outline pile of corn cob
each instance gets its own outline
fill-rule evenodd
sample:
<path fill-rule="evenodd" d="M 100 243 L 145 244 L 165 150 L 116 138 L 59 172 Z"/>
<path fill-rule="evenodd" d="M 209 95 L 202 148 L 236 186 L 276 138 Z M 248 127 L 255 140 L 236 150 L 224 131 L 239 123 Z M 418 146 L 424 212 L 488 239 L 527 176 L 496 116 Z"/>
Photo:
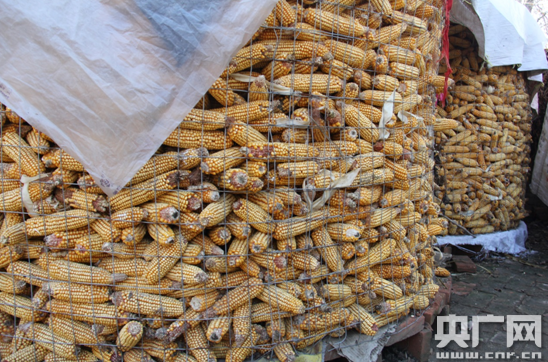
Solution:
<path fill-rule="evenodd" d="M 531 119 L 528 95 L 526 91 L 524 77 L 511 67 L 493 67 L 489 69 L 478 55 L 478 49 L 472 33 L 458 24 L 450 28 L 450 63 L 453 70 L 452 78 L 455 83 L 449 93 L 445 109 L 438 107 L 438 114 L 458 121 L 458 128 L 436 132 L 436 144 L 439 149 L 439 161 L 436 166 L 439 186 L 435 193 L 446 216 L 455 221 L 448 229 L 449 234 L 473 233 L 478 234 L 516 228 L 520 220 L 526 216 L 524 208 L 526 187 L 530 161 Z"/>
<path fill-rule="evenodd" d="M 327 335 L 342 336 L 351 328 L 372 336 L 380 327 L 427 306 L 438 289 L 434 276 L 447 276 L 447 270 L 435 266 L 432 244 L 447 226 L 432 195 L 433 169 L 431 129 L 442 132 L 456 127 L 458 122 L 434 117 L 435 88 L 443 87 L 444 77 L 438 76 L 435 59 L 439 58 L 441 1 L 415 0 L 351 0 L 288 2 L 281 0 L 248 45 L 240 51 L 214 85 L 127 186 L 112 198 L 105 195 L 76 159 L 57 147 L 47 135 L 31 127 L 8 108 L 3 114 L 1 166 L 3 219 L 0 234 L 0 308 L 1 330 L 0 352 L 3 361 L 97 361 L 214 361 L 220 357 L 232 362 L 242 361 L 254 353 L 274 353 L 283 362 L 294 360 L 296 350 L 310 345 Z M 382 108 L 393 93 L 394 107 Z"/>

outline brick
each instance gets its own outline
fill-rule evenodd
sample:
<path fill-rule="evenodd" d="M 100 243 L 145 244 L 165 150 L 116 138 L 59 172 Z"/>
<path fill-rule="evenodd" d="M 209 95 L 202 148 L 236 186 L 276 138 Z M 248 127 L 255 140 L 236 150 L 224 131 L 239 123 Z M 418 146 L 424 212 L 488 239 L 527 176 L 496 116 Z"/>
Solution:
<path fill-rule="evenodd" d="M 441 309 L 440 304 L 439 306 L 439 301 L 434 300 L 434 301 L 430 306 L 424 313 L 423 316 L 425 317 L 425 321 L 428 325 L 432 325 L 434 323 L 436 316 L 437 318 L 438 313 Z"/>
<path fill-rule="evenodd" d="M 450 275 L 444 282 L 441 286 L 439 290 L 439 293 L 443 293 L 445 298 L 444 302 L 446 305 L 450 304 L 451 299 L 452 287 L 453 283 L 452 278 Z"/>
<path fill-rule="evenodd" d="M 443 252 L 444 253 L 449 254 L 453 254 L 453 249 L 451 245 L 447 244 L 448 245 L 444 245 L 442 250 Z"/>
<path fill-rule="evenodd" d="M 475 263 L 468 256 L 464 255 L 453 255 L 452 261 L 453 261 L 457 272 L 462 273 L 476 273 L 477 269 Z"/>
<path fill-rule="evenodd" d="M 427 362 L 430 356 L 430 352 L 431 350 L 430 345 L 432 337 L 432 330 L 429 325 L 425 324 L 422 330 L 416 334 L 409 338 L 399 343 L 398 346 L 405 349 L 414 357 L 420 362 Z"/>
<path fill-rule="evenodd" d="M 425 322 L 424 316 L 416 317 L 408 316 L 402 323 L 398 325 L 396 332 L 391 336 L 386 345 L 389 346 L 409 338 L 414 335 L 421 331 Z"/>

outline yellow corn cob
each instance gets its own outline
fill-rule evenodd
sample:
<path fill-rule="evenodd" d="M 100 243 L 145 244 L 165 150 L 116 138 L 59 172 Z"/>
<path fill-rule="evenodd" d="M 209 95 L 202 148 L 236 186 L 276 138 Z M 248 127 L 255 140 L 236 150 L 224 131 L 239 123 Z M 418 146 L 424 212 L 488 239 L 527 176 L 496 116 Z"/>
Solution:
<path fill-rule="evenodd" d="M 181 190 L 171 191 L 160 196 L 156 198 L 156 203 L 164 203 L 168 204 L 172 206 L 181 212 L 190 212 L 195 211 L 201 208 L 202 204 L 202 199 L 199 194 L 194 192 Z"/>
<path fill-rule="evenodd" d="M 45 168 L 44 163 L 41 162 L 38 155 L 32 151 L 32 147 L 16 133 L 11 132 L 9 133 L 4 133 L 2 139 L 2 151 L 14 160 L 18 160 L 22 171 L 28 176 L 35 176 L 42 173 L 45 173 Z"/>
<path fill-rule="evenodd" d="M 307 9 L 304 15 L 304 20 L 309 24 L 322 30 L 349 36 L 359 37 L 366 33 L 366 28 L 361 25 L 359 21 L 348 18 L 331 13 L 322 9 Z"/>
<path fill-rule="evenodd" d="M 227 134 L 233 141 L 241 146 L 246 146 L 251 143 L 256 142 L 267 142 L 267 138 L 258 131 L 252 127 L 244 123 L 240 122 L 233 122 L 228 129 Z M 238 156 L 241 157 L 241 154 Z"/>
<path fill-rule="evenodd" d="M 24 362 L 39 361 L 43 361 L 50 352 L 45 346 L 37 345 L 29 345 L 14 352 L 8 355 L 2 355 L 2 361 L 9 362 Z"/>
<path fill-rule="evenodd" d="M 138 258 L 125 259 L 115 258 L 102 258 L 96 266 L 100 267 L 112 273 L 122 273 L 128 275 L 128 277 L 140 276 L 142 275 L 147 264 L 145 260 Z"/>
<path fill-rule="evenodd" d="M 331 271 L 336 272 L 342 272 L 344 264 L 337 245 L 333 241 L 330 236 L 326 228 L 320 228 L 313 231 L 311 235 L 315 246 L 320 248 L 320 252 L 323 259 Z"/>
<path fill-rule="evenodd" d="M 445 130 L 454 129 L 459 126 L 460 122 L 451 119 L 447 119 L 439 118 L 441 119 L 436 119 L 436 120 L 433 126 L 434 131 L 441 131 Z"/>
<path fill-rule="evenodd" d="M 61 260 L 57 260 L 49 262 L 49 271 L 50 275 L 58 280 L 62 280 L 80 283 L 92 283 L 111 284 L 114 282 L 121 282 L 128 277 L 124 274 L 112 274 L 104 269 L 87 265 Z"/>
<path fill-rule="evenodd" d="M 111 217 L 112 225 L 117 228 L 122 229 L 131 227 L 140 223 L 147 215 L 148 211 L 140 207 L 134 207 L 122 210 L 121 210 L 112 214 Z"/>
<path fill-rule="evenodd" d="M 184 148 L 199 148 L 203 147 L 208 150 L 218 150 L 232 147 L 232 141 L 227 137 L 225 137 L 224 131 L 207 131 L 177 128 L 172 132 L 164 142 L 165 145 L 173 147 Z"/>
<path fill-rule="evenodd" d="M 148 263 L 143 272 L 143 275 L 149 283 L 153 284 L 157 282 L 167 274 L 174 267 L 177 262 L 179 257 L 184 253 L 187 247 L 188 243 L 182 235 L 178 232 L 174 236 L 174 242 L 170 245 L 160 245 L 158 251 L 157 256 L 154 256 Z"/>
<path fill-rule="evenodd" d="M 225 78 L 218 78 L 212 85 L 208 91 L 209 94 L 223 106 L 227 106 L 239 105 L 245 103 L 245 99 L 240 95 L 231 89 L 230 84 Z M 223 121 L 226 121 L 226 118 L 220 114 L 216 117 L 222 117 Z M 202 129 L 200 128 L 195 128 L 192 126 L 183 128 Z M 203 130 L 208 130 L 205 126 Z M 201 111 L 201 109 L 197 109 L 197 111 Z M 215 127 L 210 129 L 216 129 Z M 219 128 L 224 128 L 222 127 L 216 127 Z"/>
<path fill-rule="evenodd" d="M 234 333 L 235 346 L 239 346 L 245 341 L 247 337 L 251 332 L 251 320 L 250 316 L 252 316 L 250 302 L 245 302 L 244 304 L 234 309 L 232 316 L 232 326 Z"/>
<path fill-rule="evenodd" d="M 248 248 L 249 248 L 247 239 L 234 239 L 231 244 L 228 250 L 228 254 L 229 256 L 228 261 L 228 265 L 232 267 L 237 267 L 246 262 L 246 256 Z"/>
<path fill-rule="evenodd" d="M 233 147 L 235 148 L 229 148 L 215 153 L 204 159 L 201 165 L 201 170 L 205 173 L 214 175 L 222 172 L 228 169 L 239 165 L 245 161 L 245 159 L 240 152 L 239 148 Z"/>
<path fill-rule="evenodd" d="M 97 285 L 97 286 L 77 284 L 72 284 L 60 282 L 50 282 L 42 284 L 42 290 L 50 297 L 69 302 L 82 303 L 87 303 L 91 302 L 96 303 L 103 303 L 109 301 L 109 292 L 107 287 Z"/>
<path fill-rule="evenodd" d="M 22 210 L 20 191 L 21 183 L 17 180 L 3 180 L 0 184 L 0 191 L 4 191 L 0 195 L 0 206 L 4 210 L 13 209 L 9 211 L 18 211 Z M 10 215 L 12 219 L 18 215 L 12 213 L 5 216 Z M 40 202 L 41 200 L 36 201 Z"/>
<path fill-rule="evenodd" d="M 145 293 L 134 291 L 120 291 L 111 295 L 111 299 L 118 309 L 122 311 L 146 315 L 161 315 L 167 317 L 178 317 L 184 313 L 184 307 L 182 303 L 176 299 L 170 297 Z"/>
<path fill-rule="evenodd" d="M 304 330 L 312 331 L 317 330 L 330 330 L 341 327 L 346 325 L 350 317 L 350 313 L 348 309 L 344 308 L 335 308 L 332 312 L 328 313 L 306 314 L 304 318 L 299 324 L 299 327 Z"/>
<path fill-rule="evenodd" d="M 203 263 L 202 262 L 205 254 L 202 246 L 194 243 L 193 244 L 189 244 L 185 250 L 185 251 L 182 256 L 182 261 L 188 264 L 194 265 Z M 196 233 L 193 233 L 193 236 L 196 236 Z M 184 238 L 184 234 L 180 234 L 183 236 Z"/>
<path fill-rule="evenodd" d="M 80 347 L 77 347 L 74 343 L 67 339 L 55 334 L 50 328 L 43 324 L 37 323 L 32 323 L 26 327 L 25 337 L 34 339 L 37 345 L 51 351 L 55 351 L 56 354 L 63 357 L 71 359 L 75 359 L 80 351 Z"/>
<path fill-rule="evenodd" d="M 143 328 L 142 324 L 136 321 L 131 321 L 122 328 L 119 333 L 117 337 L 116 344 L 119 350 L 123 352 L 128 351 L 138 344 L 143 334 Z"/>
<path fill-rule="evenodd" d="M 128 315 L 123 313 L 117 313 L 115 306 L 106 304 L 71 303 L 55 299 L 51 299 L 46 306 L 46 309 L 52 314 L 61 316 L 59 317 L 68 316 L 77 321 L 92 323 L 99 323 L 106 326 L 116 326 L 125 323 Z"/>
<path fill-rule="evenodd" d="M 95 213 L 90 213 L 83 210 L 70 210 L 41 217 L 37 217 L 30 219 L 25 222 L 25 228 L 28 236 L 44 236 L 53 233 L 65 230 L 70 230 L 80 228 L 92 224 L 99 215 Z"/>
<path fill-rule="evenodd" d="M 213 202 L 203 209 L 200 214 L 199 223 L 205 227 L 210 227 L 218 224 L 225 220 L 231 212 L 232 204 L 236 201 L 235 197 L 231 195 L 225 194 L 219 201 Z"/>
<path fill-rule="evenodd" d="M 259 100 L 268 100 L 269 96 L 268 95 L 268 89 L 265 76 L 260 74 L 250 85 L 248 95 L 250 103 L 251 102 Z"/>
<path fill-rule="evenodd" d="M 211 241 L 217 245 L 221 246 L 225 245 L 232 239 L 232 235 L 229 229 L 224 226 L 218 226 L 213 228 L 209 230 L 208 237 L 209 235 Z"/>
<path fill-rule="evenodd" d="M 342 81 L 339 77 L 320 74 L 295 74 L 291 75 L 286 75 L 275 80 L 274 83 L 283 86 L 293 89 L 296 91 L 307 92 L 318 92 L 322 94 L 327 94 L 336 93 L 342 90 Z"/>
<path fill-rule="evenodd" d="M 301 217 L 291 218 L 277 223 L 276 227 L 274 231 L 273 236 L 276 240 L 280 240 L 288 238 L 302 234 L 306 232 L 314 229 L 326 223 L 325 217 L 327 213 L 323 210 L 312 212 L 312 213 L 306 217 Z"/>
<path fill-rule="evenodd" d="M 206 332 L 206 336 L 209 341 L 216 343 L 220 342 L 224 335 L 228 332 L 231 325 L 232 318 L 227 317 L 222 317 L 212 320 L 209 324 Z"/>
<path fill-rule="evenodd" d="M 147 180 L 133 186 L 129 189 L 123 189 L 116 195 L 109 199 L 112 211 L 118 211 L 139 205 L 148 201 L 152 200 L 156 197 L 166 193 L 180 184 L 178 183 L 188 176 L 188 171 L 172 171 L 157 176 L 157 177 Z"/>
<path fill-rule="evenodd" d="M 257 205 L 244 199 L 240 199 L 233 204 L 233 210 L 235 214 L 248 223 L 253 227 L 262 232 L 268 234 L 274 231 L 275 226 L 272 221 L 272 217 L 261 208 Z"/>
<path fill-rule="evenodd" d="M 368 104 L 375 106 L 382 106 L 388 99 L 392 94 L 389 92 L 374 90 L 366 90 L 361 92 L 359 96 L 361 100 Z M 394 99 L 394 103 L 402 103 L 402 98 L 400 94 L 396 92 Z"/>
<path fill-rule="evenodd" d="M 427 309 L 426 308 L 430 305 L 428 297 L 417 295 L 413 300 L 413 308 L 417 310 Z"/>
<path fill-rule="evenodd" d="M 60 168 L 64 170 L 69 170 L 81 172 L 84 171 L 83 165 L 78 161 L 74 159 L 71 155 L 62 150 L 55 150 L 46 154 L 41 158 L 46 167 L 49 168 L 55 167 Z"/>
<path fill-rule="evenodd" d="M 240 168 L 244 169 L 248 174 L 251 177 L 261 177 L 265 175 L 267 171 L 266 164 L 262 162 L 250 161 L 249 161 L 245 163 L 247 164 L 241 166 Z"/>
<path fill-rule="evenodd" d="M 348 286 L 344 284 L 324 284 L 319 290 L 320 294 L 328 301 L 333 301 L 343 299 L 352 296 L 352 289 Z"/>
<path fill-rule="evenodd" d="M 176 352 L 177 348 L 177 343 L 163 343 L 160 341 L 152 339 L 144 339 L 140 346 L 145 352 L 154 357 L 160 360 L 165 361 L 172 361 L 175 357 Z"/>
<path fill-rule="evenodd" d="M 277 165 L 278 175 L 281 177 L 285 177 L 289 178 L 293 177 L 298 178 L 304 178 L 315 175 L 319 170 L 318 164 L 314 161 L 304 161 L 306 162 L 284 163 L 280 163 Z"/>
<path fill-rule="evenodd" d="M 10 315 L 21 319 L 20 324 L 24 321 L 39 321 L 45 319 L 45 313 L 38 311 L 33 305 L 31 299 L 9 293 L 0 292 L 0 311 Z"/>
<path fill-rule="evenodd" d="M 4 179 L 9 179 L 20 180 L 21 176 L 22 175 L 21 170 L 17 163 L 5 163 L 7 162 L 4 158 L 3 163 L 0 163 L 0 173 Z M 4 189 L 3 189 L 4 192 L 10 190 Z M 3 180 L 3 183 L 7 181 L 8 180 Z M 18 184 L 20 188 L 20 183 L 18 183 Z M 12 160 L 9 161 L 13 162 Z"/>
<path fill-rule="evenodd" d="M 316 148 L 308 145 L 279 143 L 252 143 L 242 149 L 241 151 L 246 157 L 259 160 L 267 158 L 274 159 L 274 158 L 279 159 L 289 158 L 292 160 L 296 160 L 300 158 L 311 157 L 319 157 L 319 150 Z"/>
<path fill-rule="evenodd" d="M 215 112 L 199 109 L 192 109 L 183 120 L 180 125 L 181 128 L 201 130 L 211 130 L 223 128 L 226 126 L 226 117 Z"/>
<path fill-rule="evenodd" d="M 360 230 L 355 226 L 351 224 L 333 223 L 327 224 L 327 231 L 331 237 L 331 238 L 341 242 L 353 242 L 357 241 L 360 237 Z"/>
<path fill-rule="evenodd" d="M 149 354 L 142 350 L 135 349 L 131 349 L 123 354 L 124 361 L 131 362 L 152 362 L 155 360 Z M 183 362 L 185 360 L 181 359 L 175 359 L 175 361 L 179 361 Z"/>
<path fill-rule="evenodd" d="M 6 271 L 13 275 L 15 279 L 24 281 L 35 286 L 42 287 L 43 281 L 47 281 L 49 278 L 48 272 L 37 265 L 31 264 L 27 262 L 21 261 L 13 261 L 6 267 Z"/>
<path fill-rule="evenodd" d="M 145 224 L 140 224 L 133 227 L 122 229 L 120 238 L 123 243 L 128 246 L 131 247 L 141 242 L 146 234 L 147 233 L 147 229 Z"/>
<path fill-rule="evenodd" d="M 260 294 L 256 297 L 266 303 L 269 303 L 273 308 L 292 313 L 297 314 L 301 314 L 305 312 L 305 308 L 301 300 L 298 299 L 286 291 L 280 288 L 270 285 L 266 285 Z"/>
<path fill-rule="evenodd" d="M 320 264 L 316 258 L 309 254 L 304 252 L 293 251 L 290 255 L 291 264 L 296 268 L 301 270 L 308 271 L 313 271 L 319 268 Z"/>
<path fill-rule="evenodd" d="M 144 218 L 145 221 L 150 222 L 172 224 L 180 220 L 180 212 L 174 207 L 167 203 L 156 202 L 152 203 L 152 202 L 141 205 L 141 208 L 146 211 L 146 215 Z"/>
<path fill-rule="evenodd" d="M 376 294 L 381 297 L 391 299 L 397 299 L 403 297 L 403 292 L 397 285 L 390 281 L 382 278 L 372 277 L 370 283 L 370 289 Z"/>
<path fill-rule="evenodd" d="M 344 63 L 342 66 L 345 64 L 353 68 L 366 69 L 369 67 L 374 59 L 374 55 L 365 52 L 361 48 L 347 44 L 342 42 L 331 40 L 326 40 L 325 44 L 331 52 L 336 60 Z"/>
<path fill-rule="evenodd" d="M 127 185 L 135 185 L 159 175 L 167 172 L 177 168 L 178 166 L 178 159 L 185 157 L 182 152 L 179 154 L 176 152 L 169 152 L 160 155 L 156 155 L 149 160 L 135 175 L 130 181 Z M 207 149 L 198 149 L 198 151 L 205 156 L 207 156 Z"/>
<path fill-rule="evenodd" d="M 353 106 L 337 102 L 337 106 L 341 111 L 342 114 L 344 114 L 345 121 L 348 125 L 356 128 L 360 136 L 363 140 L 371 142 L 375 142 L 379 137 L 379 133 L 377 128 L 364 114 L 359 111 L 359 109 Z"/>
<path fill-rule="evenodd" d="M 446 269 L 441 267 L 436 267 L 435 271 L 435 275 L 439 277 L 448 277 L 450 276 L 450 272 Z"/>
<path fill-rule="evenodd" d="M 92 328 L 88 325 L 84 323 L 65 318 L 61 318 L 57 316 L 52 316 L 49 320 L 49 325 L 54 333 L 76 344 L 98 344 L 105 343 L 105 337 L 96 335 Z"/>
<path fill-rule="evenodd" d="M 147 224 L 147 229 L 152 238 L 157 241 L 161 245 L 166 246 L 173 243 L 175 239 L 175 234 L 171 228 L 167 225 L 155 224 Z"/>
<path fill-rule="evenodd" d="M 243 362 L 246 358 L 252 354 L 252 346 L 258 343 L 259 335 L 254 331 L 258 329 L 260 330 L 264 330 L 264 328 L 258 325 L 250 327 L 252 328 L 252 333 L 242 342 L 241 346 L 237 347 L 233 347 L 228 350 L 224 359 L 228 362 Z"/>
<path fill-rule="evenodd" d="M 368 253 L 364 256 L 351 261 L 346 264 L 345 268 L 352 273 L 354 269 L 358 273 L 366 270 L 371 266 L 378 264 L 385 260 L 391 255 L 394 250 L 396 243 L 396 241 L 392 239 L 385 239 L 378 244 L 371 248 Z"/>
<path fill-rule="evenodd" d="M 100 187 L 96 185 L 94 179 L 89 175 L 84 175 L 77 180 L 77 185 L 82 189 L 89 193 L 102 194 L 103 192 Z"/>
<path fill-rule="evenodd" d="M 397 78 L 406 80 L 418 78 L 420 72 L 418 68 L 410 65 L 394 62 L 390 62 L 390 75 Z"/>
<path fill-rule="evenodd" d="M 367 87 L 367 81 L 370 80 L 370 76 L 366 73 L 361 74 L 357 77 L 353 68 L 344 62 L 340 60 L 335 59 L 330 62 L 321 64 L 320 68 L 323 73 L 332 75 L 344 80 L 350 80 L 353 76 L 358 86 Z M 339 53 L 339 58 L 343 56 L 343 55 Z M 338 46 L 338 50 L 343 47 Z M 358 48 L 359 51 L 364 52 Z M 348 54 L 346 57 L 350 57 Z M 354 61 L 358 61 L 355 58 Z M 343 45 L 347 46 L 346 44 Z"/>
<path fill-rule="evenodd" d="M 276 59 L 274 60 L 261 70 L 261 74 L 271 81 L 286 75 L 291 72 L 292 66 L 291 62 L 294 58 L 293 54 L 288 52 L 284 53 L 279 53 L 279 51 L 276 55 Z"/>
<path fill-rule="evenodd" d="M 243 305 L 259 295 L 263 291 L 264 285 L 260 279 L 256 278 L 251 278 L 230 291 L 213 305 L 204 312 L 204 315 L 209 318 L 225 315 L 238 307 Z"/>
<path fill-rule="evenodd" d="M 229 190 L 236 191 L 240 191 L 245 189 L 248 182 L 248 175 L 243 169 L 233 168 L 229 169 L 215 177 L 214 181 L 219 188 Z"/>
<path fill-rule="evenodd" d="M 259 62 L 267 58 L 268 54 L 272 51 L 271 47 L 268 47 L 262 44 L 255 43 L 251 46 L 245 47 L 239 50 L 237 54 L 233 57 L 229 65 L 223 72 L 220 77 L 222 79 L 226 79 L 227 75 L 246 69 Z"/>
<path fill-rule="evenodd" d="M 244 271 L 247 275 L 252 277 L 263 278 L 264 274 L 263 275 L 263 270 L 257 263 L 252 260 L 248 259 L 246 262 L 240 265 L 240 269 Z"/>
<path fill-rule="evenodd" d="M 212 111 L 224 114 L 229 117 L 236 121 L 242 122 L 246 124 L 250 121 L 256 120 L 266 116 L 274 109 L 279 105 L 276 101 L 272 103 L 267 100 L 260 100 L 224 108 L 220 108 L 212 109 Z M 223 148 L 229 148 L 232 144 L 230 141 L 230 144 Z M 204 145 L 204 147 L 210 149 L 210 148 Z M 217 149 L 223 149 L 221 148 L 214 148 Z"/>
<path fill-rule="evenodd" d="M 7 293 L 20 294 L 26 292 L 28 286 L 25 281 L 14 279 L 13 275 L 1 274 L 0 277 L 0 290 Z"/>
<path fill-rule="evenodd" d="M 189 328 L 193 328 L 200 324 L 202 320 L 198 313 L 193 310 L 189 309 L 183 314 L 175 321 L 169 326 L 163 339 L 165 343 L 172 343 L 176 339 Z"/>

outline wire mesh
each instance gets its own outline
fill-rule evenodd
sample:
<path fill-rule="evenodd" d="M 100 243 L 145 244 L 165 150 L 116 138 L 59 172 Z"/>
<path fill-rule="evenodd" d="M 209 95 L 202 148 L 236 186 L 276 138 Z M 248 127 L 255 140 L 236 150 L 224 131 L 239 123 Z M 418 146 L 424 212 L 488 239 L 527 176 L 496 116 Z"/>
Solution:
<path fill-rule="evenodd" d="M 452 79 L 453 83 L 445 108 L 438 107 L 438 112 L 441 116 L 456 120 L 454 129 L 436 132 L 436 143 L 439 153 L 436 168 L 439 188 L 435 192 L 446 217 L 452 221 L 447 230 L 447 234 L 480 234 L 512 229 L 519 225 L 519 221 L 525 217 L 525 194 L 530 171 L 531 111 L 524 76 L 511 66 L 491 67 L 478 56 L 478 46 L 472 33 L 461 25 L 453 25 L 450 29 L 450 62 L 453 70 Z"/>
<path fill-rule="evenodd" d="M 3 221 L 0 233 L 0 317 L 3 321 L 0 355 L 39 360 L 213 361 L 220 357 L 233 362 L 270 352 L 283 362 L 294 360 L 294 353 L 329 335 L 343 337 L 351 327 L 371 336 L 383 326 L 425 309 L 438 290 L 435 276 L 446 277 L 448 272 L 434 264 L 433 242 L 448 226 L 433 198 L 433 130 L 452 128 L 435 117 L 436 90 L 445 79 L 437 75 L 442 23 L 442 1 L 383 0 L 291 1 L 281 0 L 247 46 L 240 50 L 214 85 L 158 151 L 119 193 L 109 199 L 82 166 L 46 135 L 28 125 L 11 110 L 3 108 L 1 160 Z"/>

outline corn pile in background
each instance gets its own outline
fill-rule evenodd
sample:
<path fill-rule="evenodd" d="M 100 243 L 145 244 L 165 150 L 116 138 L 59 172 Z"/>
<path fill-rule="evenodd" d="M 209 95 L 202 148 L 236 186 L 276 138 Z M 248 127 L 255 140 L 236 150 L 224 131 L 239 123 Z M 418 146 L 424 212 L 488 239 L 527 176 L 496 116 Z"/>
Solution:
<path fill-rule="evenodd" d="M 457 127 L 457 121 L 435 118 L 435 91 L 443 86 L 444 78 L 437 75 L 441 28 L 441 1 L 355 0 L 288 2 L 281 0 L 248 45 L 241 49 L 215 84 L 126 187 L 109 199 L 86 173 L 81 164 L 8 109 L 4 112 L 1 155 L 3 220 L 0 235 L 0 317 L 2 321 L 0 351 L 3 361 L 45 360 L 118 361 L 213 361 L 220 358 L 239 362 L 255 353 L 273 353 L 283 362 L 294 360 L 295 350 L 311 345 L 326 335 L 343 336 L 349 328 L 373 336 L 379 327 L 426 307 L 438 289 L 434 275 L 447 276 L 447 270 L 435 266 L 432 244 L 447 226 L 433 198 L 433 130 L 441 132 Z M 384 120 L 382 108 L 395 89 L 393 110 L 386 108 Z M 20 176 L 39 177 L 21 188 Z"/>
<path fill-rule="evenodd" d="M 445 109 L 438 108 L 439 115 L 459 121 L 456 129 L 436 132 L 436 144 L 439 149 L 439 163 L 436 167 L 439 187 L 435 193 L 446 216 L 455 221 L 448 228 L 448 234 L 462 234 L 467 232 L 475 234 L 487 233 L 515 228 L 526 215 L 524 208 L 526 187 L 530 168 L 531 114 L 524 76 L 511 67 L 488 67 L 478 55 L 478 50 L 473 33 L 461 26 L 451 26 L 450 31 L 450 61 L 453 71 L 452 78 L 455 82 L 450 91 Z"/>

